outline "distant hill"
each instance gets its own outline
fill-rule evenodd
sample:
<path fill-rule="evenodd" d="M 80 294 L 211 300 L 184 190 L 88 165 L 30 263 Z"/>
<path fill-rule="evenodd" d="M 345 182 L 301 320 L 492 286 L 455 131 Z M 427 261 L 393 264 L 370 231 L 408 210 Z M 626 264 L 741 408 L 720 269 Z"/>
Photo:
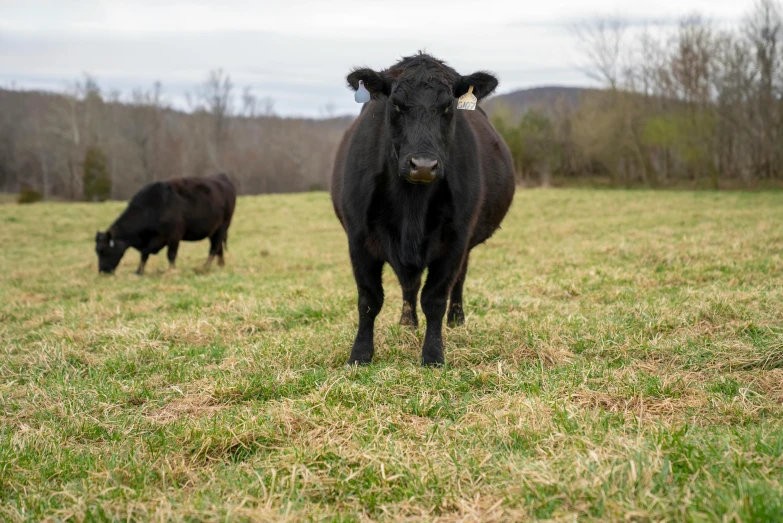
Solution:
<path fill-rule="evenodd" d="M 587 93 L 593 92 L 595 90 L 586 88 L 551 86 L 540 87 L 520 90 L 506 94 L 494 96 L 481 104 L 490 115 L 499 110 L 507 110 L 513 118 L 518 118 L 528 111 L 533 110 L 541 111 L 548 115 L 555 113 L 559 105 L 563 104 L 567 109 L 576 109 L 582 96 Z"/>

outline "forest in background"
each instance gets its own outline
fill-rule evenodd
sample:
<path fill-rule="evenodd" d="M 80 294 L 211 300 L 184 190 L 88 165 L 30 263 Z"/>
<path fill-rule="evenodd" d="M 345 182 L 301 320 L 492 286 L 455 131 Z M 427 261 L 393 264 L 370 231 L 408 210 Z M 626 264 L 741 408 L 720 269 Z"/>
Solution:
<path fill-rule="evenodd" d="M 511 149 L 520 181 L 529 185 L 582 181 L 617 186 L 759 187 L 783 183 L 783 23 L 781 3 L 775 0 L 758 0 L 739 25 L 724 29 L 708 19 L 694 15 L 680 21 L 678 25 L 668 31 L 660 27 L 638 27 L 616 19 L 595 20 L 575 28 L 587 60 L 585 69 L 603 88 L 580 91 L 564 90 L 559 97 L 549 96 L 544 105 L 522 112 L 501 97 L 492 102 L 492 119 Z"/>
<path fill-rule="evenodd" d="M 586 60 L 585 72 L 601 84 L 597 89 L 549 88 L 526 90 L 495 97 L 483 104 L 512 151 L 519 183 L 527 186 L 571 184 L 660 187 L 751 188 L 783 183 L 783 13 L 779 0 L 758 0 L 740 24 L 727 28 L 700 16 L 687 17 L 674 27 L 633 25 L 618 19 L 597 19 L 575 27 Z M 0 193 L 28 192 L 31 198 L 80 200 L 127 199 L 144 183 L 176 177 L 228 172 L 242 194 L 320 190 L 328 187 L 335 149 L 352 118 L 296 119 L 275 116 L 273 100 L 257 97 L 248 87 L 240 92 L 225 71 L 215 69 L 188 97 L 188 111 L 175 110 L 164 100 L 161 83 L 123 97 L 119 92 L 104 92 L 94 78 L 87 74 L 64 93 L 0 90 Z"/>
<path fill-rule="evenodd" d="M 275 117 L 272 100 L 258 98 L 247 89 L 238 95 L 230 77 L 221 70 L 213 70 L 188 100 L 190 112 L 174 110 L 164 101 L 161 84 L 134 91 L 129 100 L 123 100 L 118 92 L 104 93 L 94 78 L 88 75 L 72 84 L 67 94 L 0 90 L 0 191 L 11 193 L 25 190 L 39 193 L 44 199 L 57 198 L 75 200 L 127 199 L 145 183 L 180 176 L 200 176 L 221 172 L 228 173 L 242 194 L 308 191 L 328 188 L 334 150 L 352 118 L 297 119 Z"/>

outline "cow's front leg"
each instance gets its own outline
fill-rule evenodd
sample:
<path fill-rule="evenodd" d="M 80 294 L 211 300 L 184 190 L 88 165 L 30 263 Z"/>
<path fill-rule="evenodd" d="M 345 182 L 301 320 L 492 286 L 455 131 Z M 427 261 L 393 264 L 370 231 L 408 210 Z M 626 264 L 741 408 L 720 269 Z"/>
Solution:
<path fill-rule="evenodd" d="M 446 310 L 448 295 L 463 263 L 464 249 L 453 248 L 448 251 L 444 257 L 437 260 L 430 264 L 427 280 L 422 291 L 421 303 L 427 322 L 424 344 L 422 350 L 422 366 L 441 366 L 444 362 L 442 334 L 443 326 L 443 320 Z"/>
<path fill-rule="evenodd" d="M 136 273 L 140 276 L 144 273 L 145 266 L 150 255 L 151 254 L 157 254 L 167 243 L 165 239 L 161 237 L 156 237 L 151 240 L 148 243 L 141 251 L 141 261 Z"/>
<path fill-rule="evenodd" d="M 178 251 L 179 241 L 178 239 L 173 239 L 168 242 L 167 249 L 167 256 L 169 263 L 170 269 L 175 269 L 175 265 Z"/>
<path fill-rule="evenodd" d="M 358 329 L 348 364 L 365 365 L 371 363 L 374 353 L 374 322 L 382 307 L 384 299 L 382 283 L 382 274 L 383 262 L 373 258 L 367 250 L 362 241 L 352 241 L 349 246 L 351 261 L 358 292 L 358 304 L 359 322 Z"/>

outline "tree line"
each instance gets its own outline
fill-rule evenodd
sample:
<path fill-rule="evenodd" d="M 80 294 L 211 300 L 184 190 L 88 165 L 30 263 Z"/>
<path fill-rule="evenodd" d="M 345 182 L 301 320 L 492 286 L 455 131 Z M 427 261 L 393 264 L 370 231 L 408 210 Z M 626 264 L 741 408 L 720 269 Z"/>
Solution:
<path fill-rule="evenodd" d="M 739 24 L 725 29 L 701 16 L 688 16 L 673 28 L 631 26 L 619 19 L 601 19 L 580 25 L 576 31 L 587 59 L 586 72 L 601 83 L 602 89 L 586 90 L 577 104 L 555 103 L 544 109 L 527 111 L 521 118 L 513 118 L 509 108 L 497 107 L 491 118 L 511 148 L 520 182 L 531 184 L 589 181 L 621 186 L 664 186 L 682 184 L 697 187 L 752 187 L 783 182 L 783 23 L 781 4 L 775 0 L 759 0 Z"/>
<path fill-rule="evenodd" d="M 28 200 L 57 198 L 71 200 L 127 199 L 146 183 L 178 176 L 195 176 L 227 172 L 242 194 L 303 191 L 327 188 L 335 149 L 351 118 L 304 119 L 276 117 L 273 100 L 258 97 L 248 87 L 238 94 L 229 76 L 221 70 L 215 70 L 187 97 L 188 111 L 175 110 L 165 101 L 161 84 L 157 83 L 148 89 L 136 89 L 124 100 L 118 92 L 103 92 L 94 77 L 86 75 L 62 94 L 28 91 L 0 90 L 0 192 L 24 192 Z"/>

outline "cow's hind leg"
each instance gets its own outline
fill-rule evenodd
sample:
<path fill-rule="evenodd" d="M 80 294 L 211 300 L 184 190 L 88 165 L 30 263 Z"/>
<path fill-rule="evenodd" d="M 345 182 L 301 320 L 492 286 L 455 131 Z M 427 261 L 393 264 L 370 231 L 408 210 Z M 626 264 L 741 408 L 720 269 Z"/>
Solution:
<path fill-rule="evenodd" d="M 137 275 L 141 276 L 143 275 L 146 264 L 149 257 L 149 253 L 147 252 L 142 252 L 140 262 L 136 272 Z"/>
<path fill-rule="evenodd" d="M 175 263 L 178 251 L 179 240 L 172 240 L 168 242 L 167 251 L 167 256 L 169 263 L 170 269 L 175 269 Z"/>
<path fill-rule="evenodd" d="M 224 227 L 220 227 L 210 238 L 210 250 L 208 259 L 206 263 L 208 269 L 216 256 L 218 259 L 218 263 L 221 267 L 225 265 L 224 258 L 224 246 L 227 232 Z"/>
<path fill-rule="evenodd" d="M 364 365 L 371 363 L 374 353 L 374 322 L 382 307 L 384 299 L 382 280 L 383 262 L 373 258 L 360 241 L 352 241 L 349 246 L 350 256 L 358 293 L 359 326 L 348 363 Z"/>
<path fill-rule="evenodd" d="M 410 327 L 414 329 L 418 327 L 417 306 L 417 301 L 419 290 L 421 286 L 421 272 L 409 273 L 405 273 L 401 270 L 398 278 L 402 287 L 403 297 L 402 311 L 399 323 L 404 326 Z"/>
<path fill-rule="evenodd" d="M 452 327 L 462 325 L 464 325 L 465 319 L 463 305 L 463 288 L 467 272 L 469 252 L 466 254 L 459 272 L 452 287 L 449 307 L 447 315 L 447 324 Z"/>

